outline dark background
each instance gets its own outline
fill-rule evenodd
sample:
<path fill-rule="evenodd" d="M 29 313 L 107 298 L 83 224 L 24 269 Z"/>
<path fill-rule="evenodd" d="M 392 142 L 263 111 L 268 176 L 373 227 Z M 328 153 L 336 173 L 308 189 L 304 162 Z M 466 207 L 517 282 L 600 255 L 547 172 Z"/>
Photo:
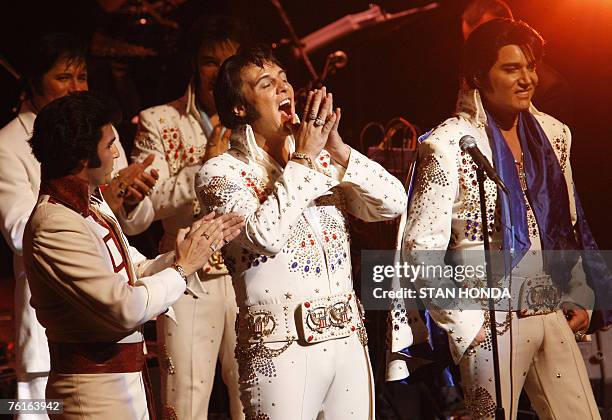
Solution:
<path fill-rule="evenodd" d="M 461 46 L 460 15 L 467 0 L 439 0 L 439 8 L 404 20 L 401 25 L 372 28 L 345 38 L 311 55 L 315 68 L 320 71 L 326 55 L 338 49 L 346 50 L 350 64 L 328 80 L 327 86 L 334 94 L 335 102 L 344 109 L 341 131 L 345 139 L 357 147 L 360 129 L 371 120 L 385 123 L 393 117 L 402 116 L 427 131 L 452 113 L 458 86 L 459 59 Z M 526 21 L 540 32 L 547 41 L 546 61 L 566 78 L 572 88 L 573 116 L 568 122 L 573 134 L 572 161 L 575 181 L 592 228 L 601 248 L 612 249 L 609 202 L 610 198 L 612 135 L 609 112 L 612 108 L 612 88 L 609 81 L 612 70 L 612 0 L 508 0 L 516 18 Z M 104 17 L 98 5 L 94 0 L 55 1 L 30 1 L 11 5 L 12 10 L 3 9 L 0 28 L 1 54 L 18 68 L 31 39 L 44 32 L 61 30 L 79 33 L 88 39 Z M 264 0 L 191 0 L 176 9 L 171 15 L 186 28 L 201 12 L 220 12 L 238 16 L 249 24 L 254 37 L 269 44 L 289 35 L 271 2 Z M 186 83 L 178 57 L 169 56 L 162 60 L 133 63 L 144 107 L 162 103 L 180 96 Z M 283 0 L 283 5 L 299 36 L 303 36 L 347 14 L 366 10 L 369 2 L 365 0 Z M 3 125 L 10 116 L 10 110 L 16 103 L 18 84 L 0 68 L 0 113 Z M 287 67 L 290 79 L 296 88 L 304 85 L 308 80 L 304 66 L 293 59 L 287 48 L 280 47 L 278 54 Z M 376 3 L 390 13 L 430 3 L 422 0 L 387 0 Z M 2 272 L 8 272 L 10 259 L 5 247 L 1 252 Z M 105 87 L 92 72 L 89 85 L 93 89 Z M 122 142 L 128 146 L 132 139 L 123 137 Z"/>

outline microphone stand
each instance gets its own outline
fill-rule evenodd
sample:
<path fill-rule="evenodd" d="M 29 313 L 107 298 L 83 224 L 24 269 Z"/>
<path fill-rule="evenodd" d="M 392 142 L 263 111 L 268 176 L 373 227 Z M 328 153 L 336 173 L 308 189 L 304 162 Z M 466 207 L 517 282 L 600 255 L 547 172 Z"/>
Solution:
<path fill-rule="evenodd" d="M 495 420 L 505 420 L 505 411 L 502 404 L 500 365 L 498 349 L 497 328 L 494 298 L 489 295 L 488 302 L 488 306 L 491 337 L 495 387 L 496 401 Z M 487 280 L 487 286 L 490 290 L 494 287 L 491 264 L 490 245 L 488 230 L 488 225 L 486 207 L 486 199 L 484 185 L 487 178 L 484 170 L 481 166 L 477 164 L 476 174 L 479 187 L 480 208 L 481 218 L 481 228 L 483 235 L 485 255 L 485 260 Z"/>
<path fill-rule="evenodd" d="M 302 60 L 312 80 L 316 81 L 319 77 L 311 62 L 309 57 L 307 53 L 304 48 L 303 44 L 297 35 L 292 24 L 283 7 L 279 0 L 270 0 L 273 5 L 277 10 L 283 22 L 289 33 L 292 42 L 297 49 Z"/>

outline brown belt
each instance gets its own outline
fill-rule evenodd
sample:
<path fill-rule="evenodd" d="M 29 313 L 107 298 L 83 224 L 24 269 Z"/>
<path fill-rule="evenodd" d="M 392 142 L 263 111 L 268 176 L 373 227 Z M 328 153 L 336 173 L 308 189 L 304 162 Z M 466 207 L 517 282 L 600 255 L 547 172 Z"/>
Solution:
<path fill-rule="evenodd" d="M 51 371 L 60 374 L 91 374 L 114 373 L 142 372 L 145 389 L 148 412 L 151 420 L 157 419 L 151 383 L 148 373 L 145 356 L 143 352 L 143 342 L 133 343 L 58 343 L 49 341 Z"/>
<path fill-rule="evenodd" d="M 145 357 L 143 353 L 143 343 L 65 343 L 49 342 L 51 371 L 61 374 L 81 374 L 114 373 L 141 372 L 145 365 Z"/>

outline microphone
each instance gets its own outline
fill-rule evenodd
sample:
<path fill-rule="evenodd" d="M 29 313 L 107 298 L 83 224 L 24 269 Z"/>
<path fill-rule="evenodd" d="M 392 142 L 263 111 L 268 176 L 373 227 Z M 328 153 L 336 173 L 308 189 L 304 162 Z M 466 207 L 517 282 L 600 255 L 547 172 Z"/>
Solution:
<path fill-rule="evenodd" d="M 346 66 L 348 62 L 348 58 L 347 54 L 343 51 L 342 50 L 338 50 L 330 54 L 327 56 L 327 60 L 331 63 L 329 64 L 334 64 L 337 69 L 338 69 L 342 68 Z"/>
<path fill-rule="evenodd" d="M 504 192 L 509 195 L 509 191 L 498 175 L 493 167 L 479 149 L 473 136 L 469 135 L 465 135 L 460 139 L 459 144 L 461 150 L 469 154 L 480 169 L 484 170 L 488 177 Z"/>

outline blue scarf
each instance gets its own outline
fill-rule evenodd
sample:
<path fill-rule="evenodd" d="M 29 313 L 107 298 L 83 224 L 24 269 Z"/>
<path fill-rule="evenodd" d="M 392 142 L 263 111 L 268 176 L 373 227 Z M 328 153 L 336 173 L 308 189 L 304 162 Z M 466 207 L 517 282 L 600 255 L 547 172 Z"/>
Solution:
<path fill-rule="evenodd" d="M 596 295 L 596 308 L 605 308 L 612 300 L 612 275 L 598 249 L 587 222 L 577 192 L 573 190 L 577 216 L 576 226 L 572 226 L 568 190 L 563 172 L 550 142 L 540 125 L 531 113 L 524 111 L 519 115 L 518 126 L 518 134 L 523 154 L 523 162 L 527 185 L 527 192 L 539 228 L 542 250 L 555 252 L 544 253 L 545 269 L 559 289 L 566 292 L 571 276 L 571 271 L 580 256 L 588 284 Z M 510 228 L 510 210 L 509 201 L 505 194 L 499 193 L 502 213 L 503 237 L 504 249 L 509 250 L 514 248 L 515 252 L 512 258 L 512 267 L 516 266 L 529 249 L 530 245 L 525 203 L 513 156 L 491 115 L 487 112 L 488 127 L 487 132 L 493 152 L 494 164 L 499 175 L 510 191 L 512 199 L 512 217 L 515 229 Z M 601 318 L 591 328 L 599 326 L 600 322 L 606 325 L 612 323 L 612 311 L 604 311 L 599 314 Z"/>

